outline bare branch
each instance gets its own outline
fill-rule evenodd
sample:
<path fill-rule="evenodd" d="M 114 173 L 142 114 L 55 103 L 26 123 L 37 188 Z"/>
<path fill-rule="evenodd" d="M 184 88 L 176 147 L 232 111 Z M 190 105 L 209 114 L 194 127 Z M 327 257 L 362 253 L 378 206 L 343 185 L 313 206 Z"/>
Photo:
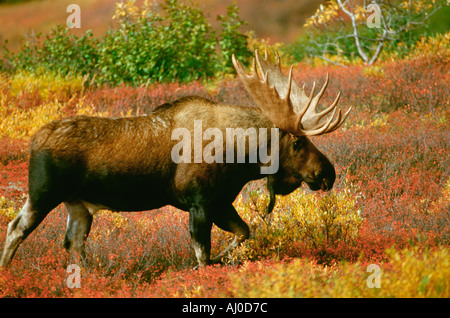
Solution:
<path fill-rule="evenodd" d="M 329 35 L 321 39 L 321 43 L 311 40 L 317 47 L 317 51 L 316 57 L 333 62 L 324 56 L 318 56 L 318 55 L 330 53 L 330 47 L 342 54 L 350 55 L 354 52 L 346 52 L 345 47 L 343 43 L 346 39 L 353 38 L 356 48 L 356 52 L 366 65 L 371 65 L 378 59 L 386 44 L 397 39 L 403 35 L 400 34 L 406 30 L 426 24 L 429 19 L 440 9 L 445 5 L 445 1 L 433 1 L 433 6 L 419 13 L 414 13 L 416 8 L 416 3 L 411 0 L 408 8 L 401 7 L 398 3 L 387 0 L 371 0 L 372 3 L 378 5 L 381 10 L 377 10 L 381 22 L 379 26 L 379 32 L 371 32 L 364 36 L 366 21 L 359 16 L 369 1 L 363 0 L 363 8 L 357 1 L 343 0 L 335 0 L 340 9 L 349 19 L 351 24 L 351 30 L 347 30 L 349 20 L 342 15 L 338 15 L 334 20 L 334 24 L 323 23 L 322 29 L 331 31 Z"/>
<path fill-rule="evenodd" d="M 381 52 L 383 47 L 384 47 L 385 41 L 386 40 L 381 40 L 378 45 L 374 54 L 368 64 L 368 65 L 372 65 L 378 58 Z M 385 34 L 386 36 L 387 32 L 385 29 L 383 32 L 383 38 L 381 39 L 385 39 Z"/>
<path fill-rule="evenodd" d="M 370 61 L 367 55 L 363 50 L 359 39 L 357 26 L 356 23 L 356 18 L 354 14 L 348 10 L 342 2 L 341 0 L 337 0 L 337 1 L 344 13 L 348 15 L 350 18 L 352 23 L 353 31 L 353 35 L 358 52 L 360 56 L 365 62 L 366 62 Z M 347 3 L 348 1 L 344 2 Z"/>

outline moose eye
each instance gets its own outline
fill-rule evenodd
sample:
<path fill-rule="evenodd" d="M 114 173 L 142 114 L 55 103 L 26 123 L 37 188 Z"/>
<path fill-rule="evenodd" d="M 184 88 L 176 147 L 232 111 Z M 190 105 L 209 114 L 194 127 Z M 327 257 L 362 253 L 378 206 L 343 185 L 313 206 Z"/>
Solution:
<path fill-rule="evenodd" d="M 301 149 L 304 145 L 306 141 L 306 138 L 305 137 L 301 137 L 297 139 L 293 142 L 293 146 L 294 150 L 298 150 L 297 151 Z"/>

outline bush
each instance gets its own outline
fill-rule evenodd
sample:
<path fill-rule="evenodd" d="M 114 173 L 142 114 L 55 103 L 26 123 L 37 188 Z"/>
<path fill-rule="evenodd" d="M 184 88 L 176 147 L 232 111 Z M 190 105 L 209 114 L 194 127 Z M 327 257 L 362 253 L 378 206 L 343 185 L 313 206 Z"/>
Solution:
<path fill-rule="evenodd" d="M 238 263 L 244 260 L 254 260 L 268 257 L 274 259 L 290 256 L 299 256 L 312 250 L 321 261 L 328 262 L 340 257 L 333 249 L 338 248 L 342 245 L 351 245 L 355 243 L 362 220 L 361 212 L 356 205 L 357 196 L 347 189 L 325 195 L 303 193 L 303 189 L 298 189 L 288 196 L 279 196 L 273 212 L 268 216 L 263 215 L 268 202 L 268 197 L 261 188 L 251 189 L 239 196 L 235 203 L 236 209 L 253 231 L 251 238 L 235 249 L 225 261 L 231 263 Z"/>
<path fill-rule="evenodd" d="M 44 72 L 58 73 L 64 75 L 77 73 L 82 75 L 94 73 L 98 57 L 98 52 L 99 40 L 95 39 L 90 29 L 80 37 L 71 34 L 69 29 L 62 25 L 58 25 L 47 34 L 41 44 L 42 33 L 40 33 L 28 40 L 24 42 L 19 52 L 15 55 L 4 46 L 4 53 L 5 59 L 9 60 L 16 70 L 25 70 L 40 74 Z"/>
<path fill-rule="evenodd" d="M 301 36 L 297 41 L 287 46 L 286 51 L 291 53 L 298 62 L 305 57 L 316 57 L 337 64 L 348 64 L 354 61 L 359 62 L 363 61 L 366 65 L 370 65 L 387 55 L 394 54 L 401 57 L 407 56 L 409 52 L 422 37 L 432 36 L 450 31 L 448 23 L 439 23 L 439 18 L 445 21 L 445 16 L 449 14 L 450 8 L 445 0 L 428 1 L 424 0 L 416 1 L 399 1 L 395 6 L 389 1 L 376 1 L 382 16 L 382 23 L 377 27 L 368 27 L 368 20 L 371 16 L 367 10 L 370 5 L 359 1 L 343 1 L 329 0 L 325 5 L 321 5 L 315 14 L 307 19 L 305 26 L 306 34 Z"/>
<path fill-rule="evenodd" d="M 331 267 L 318 265 L 313 261 L 305 259 L 295 259 L 291 262 L 281 263 L 267 267 L 248 263 L 238 271 L 230 274 L 231 286 L 230 291 L 234 297 L 250 298 L 263 297 L 336 297 L 342 298 L 355 297 L 433 297 L 449 298 L 450 294 L 450 273 L 449 250 L 445 248 L 421 252 L 416 248 L 406 249 L 400 251 L 392 248 L 388 250 L 389 261 L 380 265 L 379 287 L 369 285 L 368 281 L 373 282 L 372 271 L 368 270 L 367 264 L 357 263 L 353 264 L 345 263 Z"/>
<path fill-rule="evenodd" d="M 241 26 L 246 24 L 246 22 L 240 19 L 238 13 L 238 8 L 236 5 L 227 6 L 227 15 L 225 16 L 220 15 L 216 18 L 221 22 L 222 30 L 219 36 L 219 43 L 222 54 L 222 58 L 223 70 L 229 72 L 234 72 L 234 68 L 232 64 L 232 54 L 235 54 L 236 58 L 244 64 L 247 64 L 250 56 L 252 54 L 247 47 L 247 35 L 242 34 L 238 31 Z"/>
<path fill-rule="evenodd" d="M 119 29 L 111 30 L 105 35 L 101 46 L 98 67 L 102 75 L 108 82 L 117 83 L 123 82 L 140 83 L 171 80 L 190 81 L 201 78 L 212 77 L 216 72 L 215 50 L 216 40 L 215 35 L 200 8 L 169 0 L 161 8 L 165 12 L 150 11 L 150 7 L 145 6 L 141 12 L 133 5 L 134 1 L 129 1 L 117 8 L 115 18 Z"/>
<path fill-rule="evenodd" d="M 106 32 L 103 37 L 95 38 L 89 30 L 80 37 L 71 34 L 69 28 L 59 25 L 48 34 L 40 45 L 41 34 L 35 39 L 26 41 L 20 52 L 14 55 L 5 48 L 5 57 L 18 69 L 23 69 L 35 72 L 39 70 L 57 72 L 64 75 L 72 73 L 90 76 L 91 80 L 95 77 L 98 82 L 115 84 L 122 83 L 130 83 L 135 85 L 148 83 L 177 81 L 184 82 L 213 77 L 219 73 L 230 71 L 231 54 L 235 53 L 244 62 L 248 60 L 250 53 L 247 48 L 246 37 L 239 32 L 240 26 L 245 23 L 238 16 L 238 7 L 234 4 L 228 7 L 227 15 L 217 17 L 221 22 L 222 29 L 218 36 L 212 28 L 202 10 L 190 2 L 166 0 L 164 4 L 158 7 L 145 2 L 141 9 L 137 7 L 134 0 L 118 3 L 113 19 L 116 25 Z"/>

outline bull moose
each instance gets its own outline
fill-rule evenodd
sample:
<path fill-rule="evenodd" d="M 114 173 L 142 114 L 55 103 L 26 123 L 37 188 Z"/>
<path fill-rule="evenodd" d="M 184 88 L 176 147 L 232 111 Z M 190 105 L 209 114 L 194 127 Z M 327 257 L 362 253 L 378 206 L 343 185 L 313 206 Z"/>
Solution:
<path fill-rule="evenodd" d="M 29 164 L 29 196 L 20 213 L 9 224 L 0 266 L 9 264 L 22 241 L 37 227 L 49 212 L 63 202 L 69 212 L 63 247 L 81 261 L 85 260 L 85 242 L 90 230 L 94 214 L 101 209 L 116 211 L 138 211 L 154 209 L 167 205 L 189 212 L 189 228 L 199 266 L 204 266 L 220 260 L 225 254 L 249 237 L 249 228 L 236 211 L 232 203 L 247 182 L 267 176 L 270 195 L 269 212 L 273 209 L 276 194 L 287 195 L 305 182 L 310 189 L 327 191 L 332 188 L 336 176 L 334 166 L 306 137 L 330 133 L 342 125 L 351 109 L 343 115 L 336 107 L 341 93 L 328 108 L 318 112 L 318 104 L 328 84 L 328 78 L 319 93 L 315 95 L 315 84 L 308 96 L 294 81 L 291 67 L 287 76 L 282 72 L 279 54 L 274 65 L 266 53 L 263 59 L 256 50 L 252 73 L 248 74 L 233 54 L 232 61 L 242 83 L 258 107 L 243 107 L 217 103 L 198 96 L 185 97 L 171 103 L 162 105 L 148 115 L 125 118 L 106 118 L 82 116 L 50 122 L 44 126 L 32 137 Z M 231 244 L 214 259 L 210 257 L 212 223 L 235 235 Z M 245 134 L 232 137 L 240 140 L 232 146 L 218 135 L 234 128 Z M 184 146 L 196 143 L 204 147 L 203 156 L 198 157 L 195 150 L 191 152 Z M 189 133 L 192 138 L 180 141 L 182 134 L 173 134 L 177 129 Z M 263 173 L 263 168 L 270 164 L 277 168 L 269 174 Z M 251 142 L 251 131 L 266 131 L 257 135 L 257 142 Z M 201 121 L 200 132 L 194 130 L 194 123 Z M 278 163 L 269 163 L 267 158 L 270 154 Z M 265 152 L 265 158 L 254 156 Z M 205 138 L 206 131 L 211 133 Z"/>

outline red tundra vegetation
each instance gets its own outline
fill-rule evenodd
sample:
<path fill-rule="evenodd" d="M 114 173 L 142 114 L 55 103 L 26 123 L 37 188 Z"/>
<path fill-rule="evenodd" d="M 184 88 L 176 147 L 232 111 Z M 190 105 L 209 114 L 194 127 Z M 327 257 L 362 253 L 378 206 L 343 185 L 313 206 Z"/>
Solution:
<path fill-rule="evenodd" d="M 56 208 L 20 247 L 10 267 L 0 270 L 0 297 L 450 297 L 450 271 L 449 254 L 450 232 L 450 116 L 449 57 L 419 55 L 414 58 L 384 63 L 370 68 L 356 65 L 348 67 L 298 65 L 293 73 L 298 82 L 323 82 L 327 71 L 332 79 L 322 104 L 327 105 L 340 89 L 343 95 L 339 105 L 355 107 L 343 128 L 330 135 L 312 138 L 318 148 L 329 156 L 337 171 L 335 188 L 327 194 L 311 193 L 306 187 L 280 199 L 270 217 L 263 214 L 269 198 L 262 181 L 247 184 L 235 202 L 235 207 L 251 228 L 251 237 L 224 260 L 224 265 L 192 270 L 196 263 L 188 231 L 187 214 L 170 207 L 138 213 L 114 213 L 106 211 L 97 213 L 87 245 L 88 265 L 81 268 L 80 288 L 68 288 L 68 259 L 62 244 L 67 213 L 62 205 Z M 225 79 L 215 83 L 165 84 L 136 87 L 87 87 L 81 78 L 60 78 L 56 74 L 35 78 L 24 72 L 13 76 L 1 75 L 0 87 L 0 249 L 3 248 L 7 225 L 25 202 L 27 193 L 28 146 L 31 134 L 48 121 L 77 114 L 128 116 L 147 113 L 160 104 L 187 95 L 198 94 L 218 101 L 250 106 L 254 105 L 240 83 L 234 79 Z M 377 264 L 382 270 L 381 288 L 368 288 L 366 282 L 370 274 L 367 269 L 368 264 Z M 213 254 L 224 248 L 231 238 L 215 227 L 213 233 Z"/>

